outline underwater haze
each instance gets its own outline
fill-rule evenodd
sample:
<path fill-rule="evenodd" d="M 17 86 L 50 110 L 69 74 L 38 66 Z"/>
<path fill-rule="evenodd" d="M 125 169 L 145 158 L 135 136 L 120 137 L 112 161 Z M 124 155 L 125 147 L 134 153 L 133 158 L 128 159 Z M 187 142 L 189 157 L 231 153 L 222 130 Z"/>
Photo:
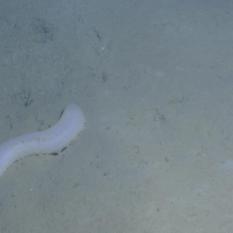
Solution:
<path fill-rule="evenodd" d="M 39 0 L 1 0 L 0 5 L 0 146 L 0 167 L 6 168 L 2 161 L 10 161 L 10 166 L 0 177 L 0 233 L 230 233 L 233 228 L 233 46 L 233 1 L 169 0 Z M 45 130 L 57 123 L 63 109 L 71 103 L 78 104 L 85 117 L 85 128 L 76 138 L 70 137 L 69 132 L 77 133 L 73 125 L 78 118 L 70 118 L 53 134 L 39 139 L 46 142 L 56 136 L 72 142 L 57 151 L 47 154 L 40 154 L 40 149 L 30 150 L 27 143 L 31 140 L 29 135 L 24 141 L 14 141 L 3 156 L 4 147 L 1 143 L 27 133 Z M 20 159 L 19 150 L 24 154 L 33 152 L 31 156 Z M 15 161 L 9 157 L 13 152 Z"/>

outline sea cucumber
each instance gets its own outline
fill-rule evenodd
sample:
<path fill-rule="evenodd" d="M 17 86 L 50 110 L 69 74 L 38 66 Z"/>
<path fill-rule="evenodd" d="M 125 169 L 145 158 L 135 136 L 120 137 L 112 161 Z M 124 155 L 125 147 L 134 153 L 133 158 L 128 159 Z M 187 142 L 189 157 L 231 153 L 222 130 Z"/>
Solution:
<path fill-rule="evenodd" d="M 84 129 L 85 119 L 84 115 L 81 109 L 75 104 L 69 104 L 62 113 L 60 118 L 57 123 L 53 126 L 43 131 L 38 131 L 26 134 L 10 139 L 7 141 L 0 144 L 0 177 L 11 164 L 17 160 L 22 158 L 28 155 L 35 154 L 43 154 L 58 153 L 61 151 L 74 140 L 79 133 Z"/>

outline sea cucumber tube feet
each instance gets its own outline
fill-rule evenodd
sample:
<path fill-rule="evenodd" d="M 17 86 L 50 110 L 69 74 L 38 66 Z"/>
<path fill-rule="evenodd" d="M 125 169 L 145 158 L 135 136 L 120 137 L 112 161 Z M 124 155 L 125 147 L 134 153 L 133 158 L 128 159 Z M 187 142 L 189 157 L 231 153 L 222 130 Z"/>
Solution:
<path fill-rule="evenodd" d="M 39 154 L 58 153 L 71 143 L 76 137 L 84 128 L 85 122 L 85 118 L 83 113 L 79 106 L 75 104 L 69 104 L 65 109 L 57 123 L 53 126 L 43 131 L 38 131 L 22 135 L 9 140 L 0 144 L 0 175 L 2 175 L 11 164 L 15 161 L 28 155 L 35 154 Z"/>

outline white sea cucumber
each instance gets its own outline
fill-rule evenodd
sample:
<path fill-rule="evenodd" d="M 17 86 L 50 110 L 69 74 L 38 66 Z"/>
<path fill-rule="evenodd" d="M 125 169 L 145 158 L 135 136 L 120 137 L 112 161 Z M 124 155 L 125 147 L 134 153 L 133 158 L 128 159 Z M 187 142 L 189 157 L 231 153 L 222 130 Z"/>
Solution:
<path fill-rule="evenodd" d="M 58 153 L 68 146 L 69 143 L 75 139 L 76 136 L 84 129 L 85 119 L 84 115 L 81 109 L 75 104 L 71 104 L 66 107 L 57 123 L 53 126 L 43 131 L 38 131 L 22 135 L 9 140 L 0 144 L 0 176 L 4 173 L 9 166 L 15 161 L 28 155 L 35 154 L 43 154 Z"/>

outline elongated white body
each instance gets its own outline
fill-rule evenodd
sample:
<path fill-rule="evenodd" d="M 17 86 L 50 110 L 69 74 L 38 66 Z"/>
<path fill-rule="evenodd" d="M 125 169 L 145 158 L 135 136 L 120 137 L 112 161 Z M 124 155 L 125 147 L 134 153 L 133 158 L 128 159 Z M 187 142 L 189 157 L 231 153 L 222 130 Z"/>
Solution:
<path fill-rule="evenodd" d="M 34 154 L 57 153 L 67 146 L 70 142 L 74 140 L 75 138 L 80 132 L 84 127 L 85 122 L 85 118 L 83 113 L 81 109 L 75 104 L 71 104 L 66 107 L 59 120 L 55 125 L 48 129 L 43 131 L 38 131 L 22 135 L 9 140 L 0 144 L 0 176 L 4 173 L 9 166 L 15 161 L 28 155 Z"/>

